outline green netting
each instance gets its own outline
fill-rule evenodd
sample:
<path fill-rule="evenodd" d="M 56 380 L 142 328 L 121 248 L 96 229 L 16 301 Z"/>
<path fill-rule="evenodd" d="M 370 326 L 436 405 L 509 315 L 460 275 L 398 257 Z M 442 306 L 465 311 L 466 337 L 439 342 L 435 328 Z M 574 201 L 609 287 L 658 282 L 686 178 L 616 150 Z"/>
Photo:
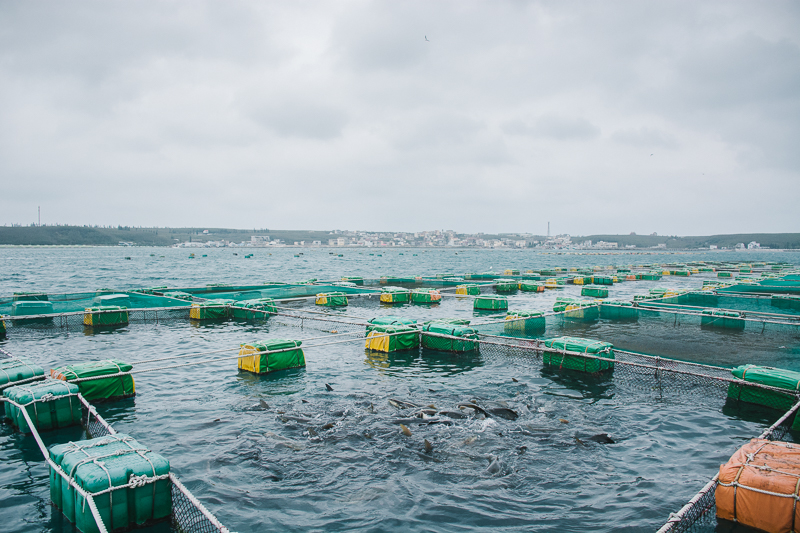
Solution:
<path fill-rule="evenodd" d="M 468 280 L 493 280 L 497 278 L 501 277 L 501 274 L 493 272 L 485 272 L 483 273 L 465 273 L 464 278 Z"/>
<path fill-rule="evenodd" d="M 728 278 L 732 277 L 732 273 L 731 272 L 721 271 L 722 272 L 718 272 L 717 276 L 720 278 Z"/>
<path fill-rule="evenodd" d="M 13 301 L 48 301 L 48 295 L 43 293 L 27 292 L 15 292 L 13 295 Z"/>
<path fill-rule="evenodd" d="M 4 338 L 6 335 L 6 325 L 4 320 L 0 319 L 0 339 Z"/>
<path fill-rule="evenodd" d="M 424 323 L 425 325 L 429 324 L 433 322 L 439 322 L 447 324 L 467 326 L 471 323 L 471 319 L 453 318 L 439 318 L 427 321 Z"/>
<path fill-rule="evenodd" d="M 593 276 L 592 279 L 594 284 L 597 285 L 613 285 L 613 278 L 608 276 Z"/>
<path fill-rule="evenodd" d="M 230 305 L 235 302 L 225 299 L 211 299 L 204 302 L 193 303 L 190 310 L 190 319 L 199 321 L 216 320 L 222 320 L 230 317 Z"/>
<path fill-rule="evenodd" d="M 300 340 L 270 339 L 241 345 L 239 364 L 239 369 L 259 374 L 263 374 L 275 371 L 296 368 L 305 367 L 306 363 L 303 350 L 298 348 L 303 344 Z M 278 353 L 267 353 L 276 351 Z"/>
<path fill-rule="evenodd" d="M 84 317 L 84 325 L 89 326 L 114 326 L 127 324 L 129 320 L 127 308 L 114 305 L 107 305 L 105 306 L 98 306 L 87 308 Z"/>
<path fill-rule="evenodd" d="M 135 387 L 133 377 L 129 374 L 77 382 L 81 393 L 87 401 L 107 400 L 131 397 L 135 395 Z M 133 368 L 130 364 L 113 359 L 74 364 L 51 370 L 51 374 L 54 378 L 69 381 L 85 378 L 129 372 Z"/>
<path fill-rule="evenodd" d="M 518 283 L 516 280 L 499 278 L 495 282 L 495 290 L 498 292 L 512 292 L 518 290 Z"/>
<path fill-rule="evenodd" d="M 256 299 L 239 301 L 231 304 L 230 311 L 233 318 L 238 319 L 246 319 L 250 320 L 259 319 L 264 319 L 268 317 L 270 313 L 273 314 L 277 313 L 273 298 L 258 298 Z"/>
<path fill-rule="evenodd" d="M 56 445 L 49 449 L 50 459 L 72 478 L 76 484 L 86 491 L 93 494 L 115 487 L 128 486 L 132 477 L 152 477 L 167 476 L 170 470 L 169 463 L 164 457 L 149 450 L 127 435 L 115 434 L 89 440 Z M 104 493 L 93 498 L 102 520 L 109 530 L 125 529 L 169 517 L 172 511 L 171 480 L 167 478 Z M 82 533 L 95 533 L 99 531 L 89 506 L 81 495 L 64 479 L 50 468 L 50 495 L 53 503 Z"/>
<path fill-rule="evenodd" d="M 784 310 L 793 310 L 800 311 L 800 296 L 792 295 L 773 295 L 771 298 L 770 305 L 773 307 Z"/>
<path fill-rule="evenodd" d="M 531 335 L 544 332 L 546 327 L 546 319 L 541 311 L 523 310 L 511 310 L 507 312 L 506 319 L 504 323 L 504 333 L 511 335 L 522 334 L 527 335 Z"/>
<path fill-rule="evenodd" d="M 342 281 L 354 283 L 356 285 L 364 285 L 364 281 L 362 277 L 346 276 L 341 278 Z"/>
<path fill-rule="evenodd" d="M 450 324 L 439 321 L 434 321 L 427 324 L 423 327 L 423 332 L 421 341 L 424 348 L 445 351 L 463 353 L 461 352 L 475 351 L 478 347 L 478 336 L 476 330 L 466 326 L 454 324 Z M 452 336 L 461 338 L 455 339 L 426 335 L 425 332 Z"/>
<path fill-rule="evenodd" d="M 0 299 L 0 313 L 15 316 L 24 316 L 34 314 L 56 314 L 78 312 L 82 312 L 87 308 L 99 305 L 107 305 L 112 301 L 116 300 L 129 309 L 140 309 L 187 306 L 186 302 L 178 299 L 132 291 L 118 291 L 112 294 L 98 294 L 94 291 L 89 293 L 77 293 L 55 294 L 49 295 L 49 301 L 38 301 L 22 300 L 14 302 L 11 298 Z M 123 304 L 123 298 L 127 298 Z M 110 305 L 121 305 L 118 303 Z"/>
<path fill-rule="evenodd" d="M 631 302 L 615 300 L 613 301 L 605 301 L 599 305 L 600 313 L 600 318 L 614 320 L 638 320 L 639 315 L 639 311 Z"/>
<path fill-rule="evenodd" d="M 644 273 L 640 275 L 637 275 L 637 279 L 653 281 L 657 281 L 661 279 L 663 275 L 656 273 Z"/>
<path fill-rule="evenodd" d="M 165 297 L 191 302 L 193 300 L 193 296 L 187 292 L 177 291 L 169 291 L 161 294 Z"/>
<path fill-rule="evenodd" d="M 543 352 L 543 361 L 545 365 L 557 366 L 561 369 L 576 370 L 591 373 L 595 373 L 613 369 L 614 352 L 612 344 L 606 342 L 574 337 L 559 337 L 544 340 L 544 345 L 549 348 L 574 352 L 579 352 L 599 356 L 603 359 L 581 357 L 581 356 L 559 353 Z"/>
<path fill-rule="evenodd" d="M 13 316 L 24 316 L 50 314 L 54 313 L 54 307 L 52 303 L 48 301 L 31 301 L 24 300 L 20 301 L 16 301 L 12 303 L 10 315 Z"/>
<path fill-rule="evenodd" d="M 372 325 L 371 329 L 368 333 L 365 347 L 371 350 L 390 353 L 391 352 L 414 349 L 419 347 L 419 331 L 416 327 L 412 327 L 400 325 Z"/>
<path fill-rule="evenodd" d="M 435 303 L 439 303 L 441 300 L 441 295 L 438 290 L 428 289 L 414 289 L 411 294 L 411 303 L 420 303 L 424 304 Z"/>
<path fill-rule="evenodd" d="M 461 284 L 456 287 L 456 295 L 481 295 L 480 287 L 475 284 Z"/>
<path fill-rule="evenodd" d="M 706 309 L 701 312 L 701 326 L 740 330 L 745 328 L 745 322 L 742 318 L 740 313 L 713 309 Z"/>
<path fill-rule="evenodd" d="M 145 288 L 137 289 L 131 292 L 137 292 L 139 293 L 152 295 L 155 293 L 162 293 L 163 291 L 168 289 L 168 286 L 156 286 L 158 287 Z"/>
<path fill-rule="evenodd" d="M 605 298 L 609 296 L 609 291 L 607 288 L 603 287 L 589 285 L 583 287 L 581 291 L 581 296 L 586 296 L 598 298 Z"/>
<path fill-rule="evenodd" d="M 474 299 L 473 308 L 476 310 L 508 310 L 508 301 L 506 297 L 502 296 L 479 296 Z"/>
<path fill-rule="evenodd" d="M 519 282 L 519 289 L 525 292 L 540 292 L 544 291 L 544 284 L 540 283 L 537 281 L 530 281 L 527 280 Z"/>
<path fill-rule="evenodd" d="M 342 292 L 330 292 L 326 293 L 318 293 L 316 296 L 316 304 L 321 306 L 334 307 L 347 306 L 348 304 L 347 296 Z"/>
<path fill-rule="evenodd" d="M 402 287 L 388 286 L 381 289 L 380 302 L 385 303 L 409 303 L 411 296 L 411 291 Z"/>
<path fill-rule="evenodd" d="M 380 284 L 382 285 L 397 284 L 401 283 L 410 284 L 414 284 L 418 282 L 417 278 L 413 277 L 400 277 L 382 276 L 380 279 Z"/>
<path fill-rule="evenodd" d="M 40 377 L 44 380 L 44 369 L 41 367 L 32 363 L 25 359 L 15 359 L 0 360 L 0 387 L 23 380 L 28 380 L 32 378 Z"/>
<path fill-rule="evenodd" d="M 412 327 L 416 327 L 417 321 L 414 319 L 396 316 L 383 316 L 370 319 L 366 328 L 367 335 L 374 328 L 378 326 L 399 325 Z"/>
<path fill-rule="evenodd" d="M 128 294 L 102 294 L 104 295 L 95 296 L 92 302 L 94 306 L 118 306 L 128 308 L 130 305 L 130 298 Z"/>
<path fill-rule="evenodd" d="M 62 428 L 80 424 L 82 415 L 81 403 L 76 396 L 80 389 L 77 385 L 58 380 L 46 380 L 41 382 L 11 387 L 4 391 L 4 396 L 22 406 L 28 414 L 36 429 L 40 431 Z M 10 419 L 12 424 L 24 433 L 32 432 L 20 408 L 5 402 L 5 416 Z"/>

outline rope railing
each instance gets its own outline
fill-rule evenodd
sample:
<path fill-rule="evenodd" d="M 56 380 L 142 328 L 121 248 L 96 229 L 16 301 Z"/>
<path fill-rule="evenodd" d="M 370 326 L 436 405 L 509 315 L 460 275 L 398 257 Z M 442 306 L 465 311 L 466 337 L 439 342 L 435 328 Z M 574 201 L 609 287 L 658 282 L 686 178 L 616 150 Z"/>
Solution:
<path fill-rule="evenodd" d="M 149 476 L 132 476 L 127 484 L 114 486 L 95 492 L 89 492 L 84 489 L 52 459 L 26 407 L 6 397 L 0 397 L 0 403 L 7 403 L 16 407 L 22 415 L 47 465 L 85 500 L 100 533 L 108 533 L 109 530 L 102 518 L 94 498 L 113 491 L 138 488 L 145 485 L 166 479 L 171 481 L 172 512 L 170 519 L 177 530 L 187 533 L 231 533 L 228 529 L 189 492 L 174 473 Z M 90 437 L 97 438 L 105 436 L 114 436 L 119 435 L 113 428 L 80 393 L 76 394 L 86 414 L 81 416 L 81 422 Z M 137 453 L 142 450 L 136 449 Z"/>
<path fill-rule="evenodd" d="M 671 513 L 666 523 L 656 533 L 680 533 L 688 530 L 704 517 L 708 515 L 715 506 L 714 492 L 719 482 L 719 472 L 710 480 L 676 513 Z M 800 408 L 800 400 L 790 410 L 785 413 L 774 423 L 756 438 L 763 439 L 771 439 L 779 427 L 786 423 Z"/>

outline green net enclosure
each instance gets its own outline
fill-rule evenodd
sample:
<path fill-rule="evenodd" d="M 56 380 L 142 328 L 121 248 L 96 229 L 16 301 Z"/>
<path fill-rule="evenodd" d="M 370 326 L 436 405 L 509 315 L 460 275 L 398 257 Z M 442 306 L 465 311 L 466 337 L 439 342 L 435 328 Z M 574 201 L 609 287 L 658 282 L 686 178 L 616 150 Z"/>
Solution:
<path fill-rule="evenodd" d="M 44 369 L 41 367 L 32 363 L 26 359 L 18 358 L 0 360 L 0 389 L 22 381 L 26 382 L 38 379 L 44 379 Z"/>
<path fill-rule="evenodd" d="M 414 349 L 419 347 L 419 330 L 415 327 L 399 325 L 372 325 L 367 335 L 365 347 L 370 350 L 389 353 L 394 352 Z"/>
<path fill-rule="evenodd" d="M 118 433 L 84 441 L 55 445 L 48 450 L 51 460 L 70 476 L 71 480 L 87 492 L 92 494 L 101 518 L 110 531 L 138 526 L 169 517 L 172 511 L 171 482 L 169 478 L 169 461 L 141 445 L 130 436 Z M 82 533 L 98 533 L 99 529 L 83 496 L 51 468 L 50 477 L 50 490 L 51 500 Z M 140 485 L 129 483 L 132 478 L 158 478 L 155 482 Z"/>
<path fill-rule="evenodd" d="M 255 299 L 238 301 L 231 304 L 230 311 L 233 318 L 238 319 L 252 320 L 259 319 L 266 319 L 271 314 L 278 313 L 273 298 L 257 298 Z"/>
<path fill-rule="evenodd" d="M 319 293 L 316 295 L 315 304 L 317 305 L 329 307 L 338 307 L 347 306 L 348 302 L 346 294 L 342 292 L 328 292 L 326 293 Z"/>
<path fill-rule="evenodd" d="M 303 342 L 298 340 L 270 339 L 241 345 L 238 362 L 238 369 L 258 374 L 264 374 L 280 370 L 305 367 L 306 363 L 303 350 L 299 348 Z"/>
<path fill-rule="evenodd" d="M 546 326 L 546 320 L 543 312 L 532 310 L 508 310 L 503 325 L 503 333 L 509 335 L 535 335 L 540 333 L 544 333 Z"/>
<path fill-rule="evenodd" d="M 559 337 L 557 338 L 545 339 L 543 343 L 546 347 L 564 351 L 576 352 L 598 356 L 598 358 L 587 358 L 563 353 L 543 352 L 543 364 L 565 369 L 591 373 L 596 373 L 613 369 L 614 363 L 614 356 L 613 345 L 609 343 L 595 340 L 573 337 Z"/>
<path fill-rule="evenodd" d="M 474 298 L 473 307 L 476 310 L 508 310 L 508 299 L 503 296 L 479 296 Z"/>
<path fill-rule="evenodd" d="M 126 325 L 129 321 L 129 317 L 127 308 L 115 305 L 105 305 L 86 308 L 84 315 L 84 325 L 90 327 L 113 326 Z"/>
<path fill-rule="evenodd" d="M 748 364 L 731 369 L 732 374 L 739 379 L 750 382 L 791 391 L 800 391 L 800 372 Z M 733 382 L 728 386 L 728 398 L 749 403 L 760 405 L 785 412 L 797 402 L 794 394 L 753 387 Z"/>
<path fill-rule="evenodd" d="M 133 378 L 129 373 L 133 368 L 130 364 L 113 359 L 73 364 L 51 370 L 51 376 L 56 379 L 67 381 L 75 381 L 84 378 L 96 378 L 78 382 L 79 390 L 83 397 L 88 401 L 110 400 L 131 397 L 135 395 L 135 386 Z M 110 376 L 104 379 L 99 376 Z"/>
<path fill-rule="evenodd" d="M 421 341 L 423 347 L 435 350 L 460 353 L 477 350 L 478 346 L 478 336 L 476 330 L 467 326 L 449 323 L 441 321 L 434 321 L 425 325 L 422 330 Z M 448 337 L 437 336 L 443 335 Z"/>
<path fill-rule="evenodd" d="M 82 415 L 81 404 L 77 397 L 79 390 L 77 385 L 58 380 L 47 380 L 34 383 L 10 387 L 4 391 L 4 396 L 22 407 L 5 402 L 5 414 L 14 426 L 24 433 L 32 432 L 22 412 L 22 408 L 25 410 L 38 431 L 58 429 L 80 424 Z"/>

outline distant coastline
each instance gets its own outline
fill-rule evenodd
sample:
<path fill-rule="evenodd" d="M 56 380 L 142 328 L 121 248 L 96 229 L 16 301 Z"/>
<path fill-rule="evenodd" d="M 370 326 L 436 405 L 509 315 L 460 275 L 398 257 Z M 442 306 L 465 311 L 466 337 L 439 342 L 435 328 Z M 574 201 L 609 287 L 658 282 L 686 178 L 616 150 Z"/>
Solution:
<path fill-rule="evenodd" d="M 710 250 L 731 250 L 739 246 L 771 251 L 800 249 L 800 233 L 758 233 L 700 236 L 618 235 L 557 236 L 553 237 L 523 233 L 485 234 L 467 234 L 449 231 L 404 232 L 330 231 L 209 228 L 138 228 L 134 227 L 44 226 L 0 226 L 0 246 L 143 246 L 200 248 L 229 246 L 262 248 L 285 247 L 380 248 L 387 247 L 469 249 L 531 249 L 574 251 L 607 251 Z"/>

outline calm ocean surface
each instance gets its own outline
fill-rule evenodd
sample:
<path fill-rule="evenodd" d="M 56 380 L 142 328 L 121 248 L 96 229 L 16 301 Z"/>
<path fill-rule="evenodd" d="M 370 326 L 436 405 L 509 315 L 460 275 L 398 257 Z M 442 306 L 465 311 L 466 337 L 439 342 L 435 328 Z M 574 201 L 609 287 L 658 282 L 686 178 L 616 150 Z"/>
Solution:
<path fill-rule="evenodd" d="M 614 379 L 564 376 L 491 354 L 455 355 L 424 351 L 394 354 L 367 352 L 359 342 L 307 349 L 307 368 L 266 377 L 237 372 L 235 360 L 137 375 L 135 399 L 98 405 L 99 412 L 116 428 L 169 459 L 173 470 L 196 496 L 232 531 L 455 531 L 478 530 L 534 531 L 654 531 L 698 490 L 743 442 L 757 435 L 777 418 L 773 413 L 743 412 L 724 406 L 724 393 L 705 397 L 616 386 Z M 259 284 L 264 282 L 336 279 L 344 275 L 373 277 L 564 266 L 618 265 L 692 260 L 781 261 L 800 263 L 800 252 L 559 255 L 522 250 L 360 250 L 306 249 L 298 259 L 294 249 L 0 248 L 0 297 L 16 291 L 73 292 L 108 287 L 126 289 L 158 285 L 202 286 L 208 283 Z M 178 321 L 161 324 L 137 324 L 97 335 L 77 330 L 14 330 L 0 347 L 47 368 L 89 360 L 111 358 L 133 361 L 220 349 L 263 338 L 309 339 L 325 333 L 283 325 L 274 320 L 262 325 L 237 322 L 200 326 Z M 710 332 L 674 321 L 619 325 L 601 322 L 571 330 L 555 326 L 548 334 L 576 334 L 611 341 L 622 347 L 725 366 L 751 362 L 799 369 L 800 339 L 792 332 L 776 338 Z M 2 424 L 0 434 L 0 531 L 70 532 L 73 528 L 49 502 L 48 471 L 33 440 Z M 454 420 L 452 425 L 412 425 L 412 436 L 401 435 L 394 421 L 401 414 L 387 402 L 389 397 L 454 410 L 461 400 L 505 401 L 521 415 L 514 422 L 500 418 Z M 441 305 L 388 307 L 366 298 L 353 298 L 347 310 L 330 312 L 355 316 L 404 315 L 424 320 L 439 317 L 473 317 L 471 301 L 446 297 Z M 611 297 L 628 299 L 653 287 L 698 287 L 707 276 L 614 284 Z M 511 308 L 551 310 L 556 291 L 538 294 L 518 293 L 509 297 Z M 48 444 L 80 439 L 80 430 L 43 433 Z M 607 432 L 616 443 L 599 445 L 587 437 Z M 557 294 L 578 295 L 580 287 L 570 286 Z M 261 399 L 269 403 L 269 410 L 255 409 Z M 170 531 L 166 524 L 142 531 Z M 424 439 L 431 443 L 434 451 L 425 454 Z"/>

